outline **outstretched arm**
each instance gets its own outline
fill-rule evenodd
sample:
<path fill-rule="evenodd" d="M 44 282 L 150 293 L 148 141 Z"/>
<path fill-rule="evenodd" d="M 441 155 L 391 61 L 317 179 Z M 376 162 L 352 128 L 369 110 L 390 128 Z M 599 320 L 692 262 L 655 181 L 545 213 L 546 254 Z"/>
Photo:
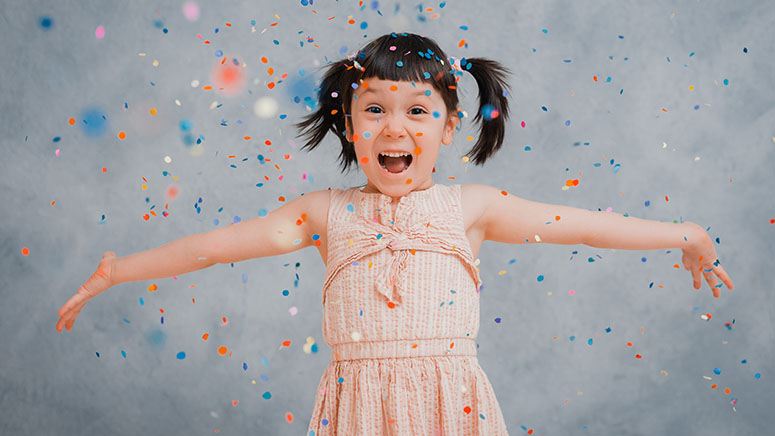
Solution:
<path fill-rule="evenodd" d="M 477 185 L 486 201 L 484 209 L 478 223 L 484 231 L 486 240 L 516 244 L 538 242 L 569 245 L 583 244 L 599 248 L 642 250 L 681 248 L 684 253 L 682 260 L 686 268 L 692 272 L 695 288 L 699 289 L 701 282 L 700 273 L 704 274 L 716 297 L 720 294 L 714 272 L 732 290 L 733 284 L 719 264 L 711 239 L 699 225 L 690 222 L 670 223 L 628 217 L 612 212 L 591 211 L 565 206 L 540 203 L 526 200 L 489 186 Z"/>
<path fill-rule="evenodd" d="M 217 263 L 225 264 L 255 258 L 285 254 L 314 244 L 309 224 L 306 219 L 312 208 L 327 203 L 328 191 L 317 191 L 296 198 L 271 212 L 265 217 L 258 217 L 200 234 L 190 235 L 150 250 L 115 259 L 112 268 L 112 280 L 114 284 L 135 281 L 169 277 L 206 268 Z"/>

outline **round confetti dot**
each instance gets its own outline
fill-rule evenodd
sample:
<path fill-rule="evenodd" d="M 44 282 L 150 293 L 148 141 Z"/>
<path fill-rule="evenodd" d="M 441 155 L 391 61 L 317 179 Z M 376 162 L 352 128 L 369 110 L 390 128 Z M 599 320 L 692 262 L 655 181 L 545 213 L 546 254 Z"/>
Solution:
<path fill-rule="evenodd" d="M 96 29 L 95 34 L 96 38 L 100 39 L 104 38 L 105 34 L 105 31 L 103 26 L 98 26 Z"/>
<path fill-rule="evenodd" d="M 489 104 L 485 104 L 482 108 L 480 112 L 483 119 L 486 120 L 492 120 L 498 117 L 499 115 L 499 111 L 493 106 Z"/>
<path fill-rule="evenodd" d="M 157 109 L 155 108 L 151 108 L 150 110 L 150 114 L 153 116 L 155 116 L 157 113 Z"/>
<path fill-rule="evenodd" d="M 118 136 L 119 139 L 124 140 L 126 137 L 126 133 L 124 131 L 120 131 L 117 136 Z"/>
<path fill-rule="evenodd" d="M 266 400 L 271 399 L 271 393 L 267 391 L 268 392 L 266 392 L 262 394 L 262 398 L 266 399 L 268 399 Z"/>
<path fill-rule="evenodd" d="M 107 129 L 107 118 L 103 111 L 95 107 L 91 107 L 83 110 L 80 116 L 81 121 L 79 123 L 85 135 L 91 137 L 98 137 L 103 135 Z"/>
<path fill-rule="evenodd" d="M 181 351 L 176 354 L 177 359 L 181 360 L 185 359 L 186 355 L 185 352 Z"/>
<path fill-rule="evenodd" d="M 275 116 L 277 112 L 279 107 L 277 102 L 274 98 L 266 96 L 258 99 L 254 105 L 254 112 L 256 116 L 263 119 L 267 119 L 271 118 Z"/>
<path fill-rule="evenodd" d="M 29 249 L 27 247 L 23 247 L 21 251 L 22 253 L 22 255 L 27 256 L 29 255 Z"/>
<path fill-rule="evenodd" d="M 242 67 L 234 64 L 234 62 L 225 62 L 217 61 L 211 72 L 211 79 L 215 86 L 213 87 L 221 94 L 227 96 L 232 96 L 240 94 L 243 90 L 246 80 L 246 76 Z M 274 87 L 274 82 L 267 84 L 270 89 Z"/>
<path fill-rule="evenodd" d="M 189 21 L 193 22 L 198 20 L 200 15 L 200 9 L 197 3 L 190 1 L 183 4 L 183 13 L 185 18 Z"/>
<path fill-rule="evenodd" d="M 43 16 L 39 18 L 39 23 L 41 28 L 45 30 L 49 30 L 53 25 L 53 19 L 47 16 Z"/>
<path fill-rule="evenodd" d="M 713 374 L 719 375 L 721 374 L 721 370 L 718 368 L 714 368 L 713 372 L 715 373 Z"/>
<path fill-rule="evenodd" d="M 392 85 L 389 87 L 390 91 L 393 91 L 394 92 L 398 90 L 398 87 L 396 85 Z"/>

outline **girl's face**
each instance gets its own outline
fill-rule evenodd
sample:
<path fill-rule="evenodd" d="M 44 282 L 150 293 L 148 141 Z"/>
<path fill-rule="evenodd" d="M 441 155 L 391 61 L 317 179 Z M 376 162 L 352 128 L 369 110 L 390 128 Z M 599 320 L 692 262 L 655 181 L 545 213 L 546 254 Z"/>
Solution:
<path fill-rule="evenodd" d="M 382 80 L 374 77 L 363 81 L 354 92 L 351 107 L 351 117 L 347 117 L 347 139 L 353 143 L 357 159 L 369 182 L 363 192 L 379 192 L 395 198 L 403 196 L 414 190 L 424 190 L 434 185 L 431 176 L 442 143 L 450 145 L 458 119 L 457 113 L 448 113 L 441 95 L 432 85 L 422 82 L 394 81 Z M 380 164 L 380 152 L 410 153 L 411 159 L 409 167 L 400 173 L 391 173 Z"/>

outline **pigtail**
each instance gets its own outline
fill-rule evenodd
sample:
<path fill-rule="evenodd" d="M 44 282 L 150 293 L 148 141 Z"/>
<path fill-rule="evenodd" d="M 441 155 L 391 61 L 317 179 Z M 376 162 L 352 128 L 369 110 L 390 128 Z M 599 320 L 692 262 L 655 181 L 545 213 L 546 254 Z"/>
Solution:
<path fill-rule="evenodd" d="M 479 92 L 479 108 L 473 122 L 481 122 L 481 126 L 478 140 L 466 156 L 473 156 L 473 160 L 476 165 L 481 165 L 502 146 L 505 134 L 505 127 L 508 116 L 507 84 L 506 75 L 511 72 L 498 62 L 484 58 L 473 58 L 469 59 L 461 59 L 460 68 L 471 73 L 478 86 Z"/>
<path fill-rule="evenodd" d="M 320 144 L 328 132 L 333 132 L 342 144 L 342 150 L 340 154 L 340 162 L 343 173 L 351 164 L 357 160 L 353 145 L 345 139 L 346 126 L 343 105 L 343 91 L 340 87 L 342 74 L 347 68 L 344 59 L 330 65 L 322 78 L 318 94 L 319 107 L 316 111 L 306 116 L 294 126 L 300 130 L 296 137 L 303 137 L 306 141 L 302 148 L 311 151 Z"/>

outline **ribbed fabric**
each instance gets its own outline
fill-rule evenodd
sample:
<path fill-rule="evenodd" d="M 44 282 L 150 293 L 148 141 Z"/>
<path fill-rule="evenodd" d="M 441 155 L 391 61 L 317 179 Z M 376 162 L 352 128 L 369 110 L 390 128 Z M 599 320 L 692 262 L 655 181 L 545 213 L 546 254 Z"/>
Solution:
<path fill-rule="evenodd" d="M 461 185 L 434 185 L 428 189 L 411 192 L 400 200 L 392 223 L 391 197 L 378 193 L 363 193 L 357 188 L 331 190 L 327 232 L 328 254 L 326 276 L 322 291 L 324 340 L 332 348 L 331 361 L 321 377 L 307 436 L 362 435 L 423 435 L 428 436 L 507 435 L 504 419 L 492 387 L 477 360 L 475 340 L 479 329 L 479 293 L 481 282 L 466 236 L 461 208 Z"/>

